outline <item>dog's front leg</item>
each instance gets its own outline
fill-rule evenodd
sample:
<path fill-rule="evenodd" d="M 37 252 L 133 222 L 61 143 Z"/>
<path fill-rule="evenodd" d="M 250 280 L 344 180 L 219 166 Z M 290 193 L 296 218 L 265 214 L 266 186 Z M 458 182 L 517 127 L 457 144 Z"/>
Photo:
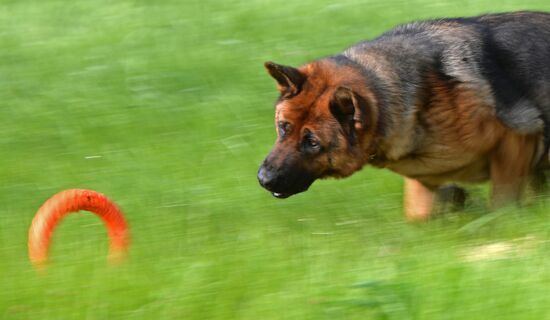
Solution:
<path fill-rule="evenodd" d="M 405 178 L 404 185 L 404 209 L 407 219 L 412 222 L 423 221 L 427 220 L 432 212 L 436 198 L 436 193 L 431 189 L 414 179 L 409 178 Z"/>

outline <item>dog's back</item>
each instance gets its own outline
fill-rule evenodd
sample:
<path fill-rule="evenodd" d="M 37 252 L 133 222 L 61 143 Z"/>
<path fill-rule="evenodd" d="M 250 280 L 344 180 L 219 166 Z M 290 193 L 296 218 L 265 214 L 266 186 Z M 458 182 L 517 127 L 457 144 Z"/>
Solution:
<path fill-rule="evenodd" d="M 376 64 L 386 64 L 392 66 L 393 73 L 386 73 L 389 81 L 399 85 L 401 92 L 394 104 L 402 107 L 413 106 L 417 88 L 422 87 L 426 70 L 435 70 L 452 79 L 475 88 L 487 103 L 495 108 L 497 116 L 509 127 L 520 133 L 532 133 L 543 130 L 544 124 L 550 125 L 550 14 L 538 12 L 518 12 L 487 15 L 477 17 L 444 19 L 410 23 L 394 28 L 374 40 L 360 43 L 346 50 L 344 55 L 364 65 L 368 69 L 372 59 L 377 59 Z"/>

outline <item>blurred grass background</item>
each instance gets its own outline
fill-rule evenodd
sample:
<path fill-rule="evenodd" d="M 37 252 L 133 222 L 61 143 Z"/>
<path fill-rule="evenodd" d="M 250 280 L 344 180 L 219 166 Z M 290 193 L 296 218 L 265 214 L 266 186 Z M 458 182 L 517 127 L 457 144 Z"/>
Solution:
<path fill-rule="evenodd" d="M 537 319 L 550 319 L 547 296 L 550 292 L 550 202 L 543 198 L 525 207 L 488 212 L 484 186 L 473 188 L 473 197 L 466 210 L 420 225 L 408 225 L 401 216 L 401 179 L 392 173 L 368 168 L 346 180 L 317 182 L 308 192 L 283 201 L 274 199 L 256 183 L 256 170 L 275 138 L 272 105 L 278 93 L 261 65 L 265 59 L 295 65 L 341 51 L 355 42 L 373 37 L 399 23 L 418 19 L 526 9 L 550 10 L 549 1 L 431 1 L 427 0 L 345 1 L 312 0 L 296 1 L 105 1 L 1 1 L 0 5 L 0 180 L 0 319 Z M 26 254 L 27 229 L 36 210 L 50 195 L 67 188 L 89 188 L 105 193 L 123 208 L 131 225 L 132 243 L 130 261 L 117 269 L 106 266 L 107 236 L 100 220 L 87 213 L 68 216 L 55 232 L 51 254 L 52 264 L 45 276 L 34 273 Z"/>

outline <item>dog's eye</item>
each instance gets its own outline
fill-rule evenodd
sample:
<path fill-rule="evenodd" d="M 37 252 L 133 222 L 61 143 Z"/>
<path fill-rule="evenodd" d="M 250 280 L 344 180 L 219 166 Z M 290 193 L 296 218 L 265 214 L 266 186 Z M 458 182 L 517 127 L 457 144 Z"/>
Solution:
<path fill-rule="evenodd" d="M 316 152 L 320 150 L 321 146 L 320 147 L 320 143 L 318 140 L 311 136 L 308 135 L 304 137 L 303 144 L 305 148 L 306 151 L 311 152 Z"/>
<path fill-rule="evenodd" d="M 316 140 L 312 139 L 307 139 L 307 143 L 309 147 L 313 148 L 317 148 L 319 145 L 319 144 Z"/>

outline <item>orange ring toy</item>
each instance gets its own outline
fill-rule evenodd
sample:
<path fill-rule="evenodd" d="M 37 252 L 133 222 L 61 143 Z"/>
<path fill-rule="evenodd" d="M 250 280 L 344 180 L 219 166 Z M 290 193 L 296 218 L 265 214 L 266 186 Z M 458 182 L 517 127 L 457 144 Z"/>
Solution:
<path fill-rule="evenodd" d="M 62 218 L 70 213 L 82 210 L 93 212 L 101 218 L 105 224 L 108 231 L 108 235 L 110 239 L 109 256 L 109 261 L 117 261 L 124 258 L 129 244 L 129 238 L 128 227 L 121 210 L 108 198 L 104 195 L 95 191 L 82 189 L 69 189 L 58 193 L 47 200 L 38 210 L 33 219 L 29 230 L 28 241 L 28 251 L 31 262 L 37 267 L 44 265 L 47 260 L 49 244 L 51 237 L 56 226 Z"/>

